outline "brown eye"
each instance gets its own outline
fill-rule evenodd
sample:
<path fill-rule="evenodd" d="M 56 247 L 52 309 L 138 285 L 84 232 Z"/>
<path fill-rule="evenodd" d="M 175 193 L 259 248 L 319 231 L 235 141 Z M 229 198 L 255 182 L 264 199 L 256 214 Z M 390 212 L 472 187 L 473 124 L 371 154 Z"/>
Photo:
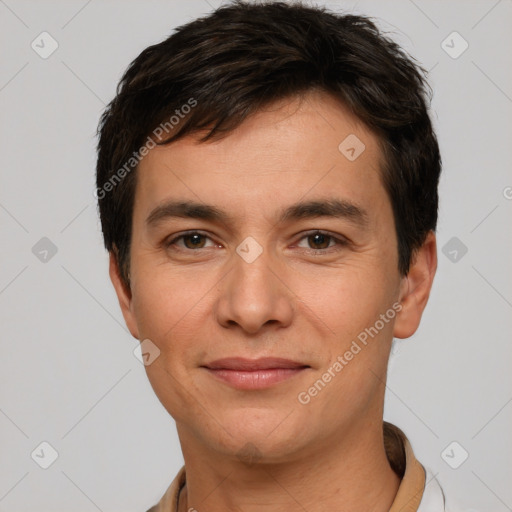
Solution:
<path fill-rule="evenodd" d="M 176 251 L 192 251 L 202 249 L 208 249 L 216 246 L 210 237 L 205 234 L 198 232 L 187 232 L 189 233 L 184 233 L 172 239 L 165 242 L 165 246 L 167 250 Z"/>
<path fill-rule="evenodd" d="M 203 235 L 197 233 L 193 233 L 195 234 L 185 235 L 182 237 L 184 245 L 189 249 L 203 248 L 205 244 L 205 239 L 207 238 Z"/>
<path fill-rule="evenodd" d="M 310 248 L 315 249 L 325 249 L 329 247 L 330 242 L 333 237 L 325 234 L 320 233 L 316 233 L 308 236 L 308 243 Z"/>
<path fill-rule="evenodd" d="M 323 254 L 325 253 L 343 249 L 349 243 L 346 238 L 341 235 L 337 236 L 331 234 L 327 232 L 317 231 L 306 233 L 299 241 L 298 246 L 307 252 L 313 254 Z"/>

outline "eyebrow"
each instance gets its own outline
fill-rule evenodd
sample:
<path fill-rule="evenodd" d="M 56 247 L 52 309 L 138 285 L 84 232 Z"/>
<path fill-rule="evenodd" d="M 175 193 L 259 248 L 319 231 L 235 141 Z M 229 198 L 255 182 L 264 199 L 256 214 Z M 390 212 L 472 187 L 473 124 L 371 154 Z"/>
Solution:
<path fill-rule="evenodd" d="M 302 201 L 287 207 L 281 211 L 278 217 L 278 222 L 282 223 L 296 220 L 323 217 L 343 218 L 360 227 L 365 227 L 368 223 L 368 213 L 358 205 L 345 200 L 333 198 L 324 200 Z M 214 206 L 192 201 L 176 201 L 170 200 L 154 208 L 146 219 L 146 224 L 151 227 L 169 218 L 186 218 L 199 219 L 226 224 L 232 222 L 233 217 L 226 212 Z"/>

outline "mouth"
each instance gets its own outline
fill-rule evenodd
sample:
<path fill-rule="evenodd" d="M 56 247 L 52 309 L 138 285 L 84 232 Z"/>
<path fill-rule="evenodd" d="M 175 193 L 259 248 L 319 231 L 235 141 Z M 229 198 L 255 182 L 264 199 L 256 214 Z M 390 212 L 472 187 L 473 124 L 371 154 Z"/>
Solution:
<path fill-rule="evenodd" d="M 263 389 L 287 380 L 307 370 L 310 366 L 302 363 L 286 359 L 278 358 L 271 358 L 249 359 L 235 357 L 216 360 L 202 366 L 215 378 L 238 389 L 248 390 Z"/>

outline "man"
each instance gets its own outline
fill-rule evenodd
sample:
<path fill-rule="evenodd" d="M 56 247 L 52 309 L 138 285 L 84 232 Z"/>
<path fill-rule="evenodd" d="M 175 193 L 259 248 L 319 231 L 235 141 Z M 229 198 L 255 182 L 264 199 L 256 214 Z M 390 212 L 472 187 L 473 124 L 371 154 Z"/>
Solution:
<path fill-rule="evenodd" d="M 110 254 L 110 273 L 126 323 L 134 337 L 141 340 L 148 378 L 160 401 L 175 420 L 185 464 L 152 512 L 235 511 L 439 512 L 447 506 L 438 482 L 421 466 L 401 430 L 382 421 L 387 364 L 393 337 L 407 338 L 416 331 L 429 296 L 437 264 L 435 230 L 437 219 L 440 155 L 427 110 L 427 88 L 422 71 L 397 45 L 383 36 L 368 18 L 333 13 L 297 4 L 236 2 L 182 27 L 162 43 L 147 48 L 131 63 L 99 125 L 97 192 L 105 244 Z"/>

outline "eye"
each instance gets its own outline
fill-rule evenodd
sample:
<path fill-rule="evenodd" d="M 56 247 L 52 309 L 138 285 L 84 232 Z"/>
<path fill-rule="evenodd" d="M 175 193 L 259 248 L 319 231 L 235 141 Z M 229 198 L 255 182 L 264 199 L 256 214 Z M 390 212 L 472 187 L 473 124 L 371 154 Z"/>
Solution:
<path fill-rule="evenodd" d="M 336 237 L 328 233 L 320 231 L 316 231 L 307 234 L 301 238 L 301 240 L 297 246 L 307 249 L 314 252 L 321 252 L 336 246 L 344 246 L 348 244 L 348 243 L 345 239 Z M 302 241 L 304 241 L 308 244 L 307 246 L 301 245 Z"/>
<path fill-rule="evenodd" d="M 338 237 L 326 232 L 317 230 L 304 235 L 299 241 L 297 246 L 311 253 L 320 254 L 327 252 L 334 247 L 342 247 L 348 245 L 348 241 L 342 237 Z M 206 249 L 219 246 L 207 235 L 197 231 L 192 231 L 187 233 L 183 233 L 171 239 L 164 242 L 166 248 L 181 251 L 194 251 L 200 249 Z"/>
<path fill-rule="evenodd" d="M 176 237 L 171 240 L 165 242 L 166 247 L 170 248 L 174 246 L 182 250 L 191 250 L 207 248 L 216 246 L 208 236 L 199 232 L 194 231 L 194 232 L 185 233 L 180 235 Z M 206 244 L 208 240 L 213 243 L 208 246 Z"/>

